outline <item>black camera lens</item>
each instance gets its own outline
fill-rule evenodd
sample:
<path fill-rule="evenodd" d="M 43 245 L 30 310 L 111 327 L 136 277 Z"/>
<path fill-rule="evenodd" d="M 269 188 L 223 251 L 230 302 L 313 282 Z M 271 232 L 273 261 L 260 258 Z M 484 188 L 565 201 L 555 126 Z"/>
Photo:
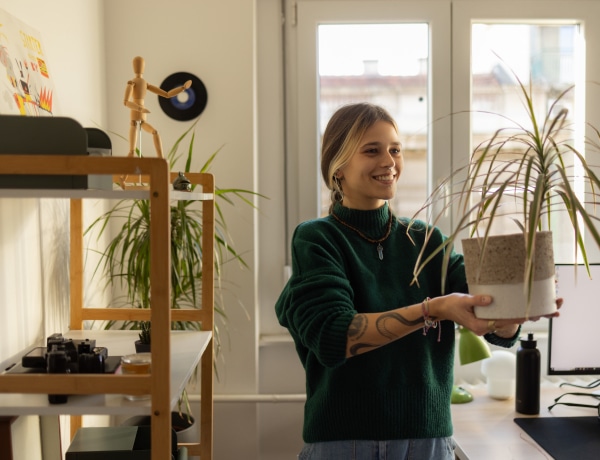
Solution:
<path fill-rule="evenodd" d="M 49 353 L 48 351 L 47 360 L 47 372 L 57 374 L 69 372 L 67 353 L 63 350 L 57 349 L 56 344 Z M 66 403 L 68 398 L 67 395 L 52 395 L 48 394 L 48 399 L 51 404 L 61 404 Z"/>
<path fill-rule="evenodd" d="M 79 354 L 79 373 L 104 373 L 104 355 L 100 354 L 92 353 Z"/>

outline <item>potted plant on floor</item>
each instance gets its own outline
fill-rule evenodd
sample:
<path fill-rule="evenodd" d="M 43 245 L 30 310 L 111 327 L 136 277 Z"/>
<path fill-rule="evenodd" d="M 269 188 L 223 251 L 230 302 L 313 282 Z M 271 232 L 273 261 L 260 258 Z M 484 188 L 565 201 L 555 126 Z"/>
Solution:
<path fill-rule="evenodd" d="M 99 251 L 100 259 L 93 276 L 103 276 L 106 286 L 120 286 L 123 293 L 113 304 L 143 308 L 150 308 L 150 206 L 148 200 L 128 200 L 118 201 L 111 209 L 93 221 L 85 233 L 93 233 L 98 240 L 114 221 L 119 229 L 109 242 L 105 250 Z M 180 200 L 170 206 L 171 234 L 171 308 L 201 308 L 202 254 L 202 209 L 195 200 Z M 222 204 L 233 205 L 237 202 L 254 207 L 253 197 L 261 195 L 251 191 L 236 188 L 222 189 L 215 187 L 215 255 L 214 259 L 215 287 L 215 312 L 226 321 L 226 313 L 219 296 L 225 288 L 221 267 L 226 263 L 237 262 L 243 269 L 248 267 L 242 255 L 236 250 L 228 232 L 228 227 L 221 209 Z M 189 141 L 185 155 L 184 174 L 190 172 L 195 138 L 194 123 L 179 137 L 167 155 L 171 170 L 183 154 L 179 154 L 179 146 L 187 137 Z M 106 322 L 105 328 L 134 329 L 149 330 L 150 324 L 142 321 Z M 171 415 L 186 424 L 192 421 L 185 390 L 180 400 L 180 409 Z M 177 321 L 172 323 L 172 330 L 200 330 L 202 325 L 192 321 Z M 198 172 L 208 172 L 219 151 L 211 155 Z M 221 341 L 219 328 L 215 325 L 214 333 L 215 351 L 217 356 Z"/>
<path fill-rule="evenodd" d="M 600 236 L 595 225 L 599 218 L 585 206 L 589 203 L 597 203 L 600 198 L 600 182 L 589 159 L 593 153 L 600 153 L 600 132 L 592 127 L 596 140 L 585 139 L 586 156 L 573 136 L 574 130 L 567 118 L 568 110 L 562 105 L 573 86 L 560 93 L 541 118 L 536 111 L 531 90 L 514 73 L 528 120 L 528 124 L 520 124 L 498 114 L 509 123 L 507 127 L 497 130 L 493 136 L 476 147 L 467 165 L 454 171 L 433 191 L 420 211 L 428 211 L 428 224 L 437 225 L 444 214 L 454 212 L 457 220 L 447 239 L 427 256 L 423 249 L 414 270 L 414 282 L 418 282 L 423 267 L 433 258 L 443 253 L 447 266 L 449 251 L 461 237 L 468 235 L 462 242 L 469 292 L 490 294 L 495 298 L 492 306 L 476 308 L 476 316 L 489 319 L 533 317 L 550 314 L 556 310 L 552 227 L 558 219 L 567 220 L 575 238 L 576 248 L 587 267 L 588 261 L 584 233 L 586 229 L 593 242 L 600 247 Z M 507 218 L 515 230 L 510 235 L 495 235 L 494 226 Z M 586 187 L 585 198 L 579 194 L 574 184 L 575 180 Z M 444 202 L 440 212 L 431 210 Z M 426 231 L 425 249 L 431 234 Z M 506 210 L 510 204 L 516 209 Z"/>

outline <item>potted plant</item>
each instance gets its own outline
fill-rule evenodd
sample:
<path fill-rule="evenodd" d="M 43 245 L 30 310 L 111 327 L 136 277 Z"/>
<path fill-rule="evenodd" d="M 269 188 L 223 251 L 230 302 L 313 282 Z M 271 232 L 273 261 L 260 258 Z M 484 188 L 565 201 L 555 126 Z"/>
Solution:
<path fill-rule="evenodd" d="M 445 241 L 426 256 L 430 234 L 426 229 L 426 240 L 414 270 L 414 282 L 418 282 L 423 267 L 433 258 L 443 256 L 447 266 L 450 249 L 462 238 L 466 274 L 470 292 L 490 294 L 495 298 L 492 306 L 475 308 L 479 318 L 527 318 L 550 314 L 556 310 L 552 229 L 557 220 L 567 221 L 575 239 L 576 249 L 587 267 L 588 261 L 583 234 L 587 230 L 593 242 L 600 247 L 600 236 L 594 224 L 599 218 L 585 208 L 586 203 L 596 203 L 599 198 L 600 183 L 588 158 L 600 150 L 597 140 L 585 139 L 587 158 L 573 138 L 574 130 L 567 118 L 568 110 L 563 105 L 565 97 L 574 87 L 568 88 L 558 95 L 541 118 L 536 111 L 532 91 L 514 73 L 529 123 L 520 124 L 500 114 L 509 123 L 475 148 L 467 165 L 452 172 L 431 194 L 419 212 L 426 211 L 428 224 L 438 225 L 442 216 L 450 211 L 456 216 L 456 223 Z M 500 220 L 508 220 L 515 230 L 509 235 L 496 235 L 494 229 Z M 585 186 L 585 198 L 579 195 L 574 185 L 575 179 Z M 600 131 L 591 128 L 599 139 Z M 442 202 L 441 210 L 432 212 Z M 416 216 L 409 225 L 415 225 Z M 509 204 L 515 209 L 507 210 Z"/>
<path fill-rule="evenodd" d="M 99 252 L 100 260 L 94 271 L 94 276 L 103 275 L 107 286 L 117 285 L 125 292 L 114 301 L 116 305 L 135 306 L 142 308 L 150 308 L 150 206 L 148 200 L 134 200 L 127 199 L 118 202 L 109 210 L 96 219 L 86 230 L 86 234 L 94 231 L 98 240 L 114 220 L 120 229 L 110 240 L 105 250 Z M 200 308 L 201 299 L 202 261 L 202 208 L 193 200 L 179 200 L 170 206 L 171 234 L 171 308 Z M 234 205 L 237 197 L 242 204 L 254 206 L 251 198 L 258 193 L 236 188 L 222 189 L 215 187 L 215 261 L 214 265 L 215 281 L 215 312 L 226 320 L 226 314 L 219 296 L 224 288 L 221 267 L 224 263 L 236 261 L 244 268 L 248 267 L 242 255 L 236 250 L 228 233 L 228 227 L 220 207 L 225 203 Z M 179 399 L 179 409 L 172 412 L 172 426 L 176 429 L 179 442 L 191 441 L 185 433 L 196 433 L 190 429 L 194 423 L 186 389 Z M 194 122 L 174 143 L 167 156 L 172 171 L 182 155 L 178 152 L 180 144 L 189 136 L 189 142 L 185 156 L 185 167 L 176 181 L 185 182 L 185 173 L 190 172 L 195 139 Z M 140 329 L 139 340 L 150 344 L 151 321 L 108 321 L 105 328 Z M 172 330 L 200 330 L 202 325 L 192 321 L 177 321 L 172 323 Z M 207 172 L 220 150 L 216 150 L 202 166 L 199 172 Z M 215 324 L 214 330 L 215 356 L 220 346 L 219 329 Z M 124 423 L 129 424 L 142 424 L 149 423 L 148 419 L 135 418 Z"/>
<path fill-rule="evenodd" d="M 113 221 L 117 221 L 120 229 L 109 242 L 105 250 L 99 251 L 100 261 L 94 272 L 94 276 L 104 275 L 107 286 L 116 285 L 122 287 L 124 294 L 116 300 L 117 304 L 134 305 L 140 308 L 149 308 L 150 304 L 150 234 L 150 206 L 148 200 L 123 200 L 118 202 L 109 210 L 93 221 L 86 230 L 86 234 L 95 230 L 98 240 Z M 181 200 L 171 205 L 171 308 L 190 307 L 199 308 L 202 273 L 202 248 L 200 244 L 202 233 L 202 212 L 195 200 Z M 236 261 L 244 268 L 248 266 L 241 254 L 237 252 L 228 233 L 228 227 L 220 207 L 225 203 L 234 205 L 236 200 L 253 207 L 252 196 L 262 196 L 252 191 L 234 188 L 222 189 L 216 187 L 215 196 L 216 217 L 215 226 L 215 275 L 216 295 L 225 289 L 221 275 L 221 266 L 225 263 Z M 189 136 L 189 140 L 185 160 L 184 174 L 190 172 L 195 138 L 194 123 L 178 138 L 166 156 L 172 170 L 183 154 L 178 153 L 180 144 Z M 122 329 L 141 329 L 143 325 L 139 321 L 108 322 L 106 328 L 118 327 Z M 186 321 L 173 323 L 172 328 L 176 330 L 198 330 L 200 325 Z M 198 172 L 208 172 L 220 149 L 211 155 Z M 226 315 L 217 295 L 215 301 L 215 312 L 225 319 Z M 215 326 L 215 341 L 218 349 L 218 332 Z"/>
<path fill-rule="evenodd" d="M 135 342 L 136 353 L 151 352 L 151 321 L 141 321 L 140 324 L 141 330 L 138 335 L 140 339 Z"/>

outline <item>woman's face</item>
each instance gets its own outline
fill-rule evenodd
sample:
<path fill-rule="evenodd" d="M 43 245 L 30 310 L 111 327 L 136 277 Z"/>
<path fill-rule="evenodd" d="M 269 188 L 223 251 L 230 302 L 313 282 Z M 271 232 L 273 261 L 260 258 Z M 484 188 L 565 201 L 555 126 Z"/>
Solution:
<path fill-rule="evenodd" d="M 341 181 L 344 198 L 343 203 L 346 207 L 355 209 L 364 210 L 376 209 L 382 206 L 386 200 L 393 198 L 396 190 L 396 185 L 403 168 L 403 160 L 398 135 L 393 125 L 384 121 L 378 121 L 366 131 L 357 149 L 352 156 L 348 164 L 339 170 L 338 177 Z"/>

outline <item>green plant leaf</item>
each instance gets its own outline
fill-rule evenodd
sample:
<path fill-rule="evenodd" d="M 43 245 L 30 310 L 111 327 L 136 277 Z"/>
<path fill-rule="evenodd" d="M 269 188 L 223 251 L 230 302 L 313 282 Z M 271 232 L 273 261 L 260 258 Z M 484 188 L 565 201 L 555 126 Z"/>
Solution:
<path fill-rule="evenodd" d="M 98 241 L 109 231 L 109 224 L 115 221 L 120 229 L 112 236 L 105 250 L 91 249 L 102 257 L 92 273 L 94 278 L 101 277 L 107 288 L 116 284 L 124 288 L 124 296 L 114 300 L 121 305 L 150 308 L 150 203 L 146 200 L 120 200 L 109 210 L 94 220 L 84 233 L 94 232 Z M 171 205 L 171 277 L 171 296 L 170 303 L 172 308 L 201 308 L 202 270 L 202 209 L 195 200 L 183 200 Z M 224 264 L 235 260 L 244 270 L 250 267 L 237 249 L 228 231 L 228 224 L 222 211 L 222 205 L 233 206 L 240 205 L 256 207 L 255 200 L 264 196 L 250 190 L 235 188 L 217 188 L 215 192 L 215 235 L 214 240 L 215 312 L 226 322 L 227 316 L 222 300 L 222 291 L 227 288 L 220 268 Z M 171 170 L 175 171 L 178 161 L 185 157 L 184 172 L 191 172 L 194 154 L 196 121 L 180 135 L 169 150 L 167 157 Z M 106 328 L 117 327 L 121 329 L 139 329 L 144 326 L 143 322 L 133 321 L 108 321 Z M 171 329 L 200 330 L 201 324 L 187 321 L 172 322 Z M 208 172 L 223 148 L 219 148 L 198 168 L 198 172 Z M 220 344 L 219 328 L 215 327 L 215 356 L 219 354 Z M 186 141 L 185 151 L 180 151 Z"/>
<path fill-rule="evenodd" d="M 450 249 L 461 235 L 480 236 L 483 247 L 494 232 L 494 223 L 505 218 L 514 225 L 515 231 L 524 233 L 526 240 L 526 263 L 524 275 L 529 301 L 534 279 L 534 264 L 536 234 L 540 230 L 552 230 L 552 216 L 566 213 L 572 228 L 576 244 L 575 249 L 587 267 L 588 263 L 587 243 L 600 247 L 600 234 L 597 229 L 599 218 L 594 214 L 596 205 L 600 200 L 600 181 L 596 173 L 600 148 L 600 130 L 589 126 L 596 139 L 585 139 L 585 154 L 578 150 L 573 128 L 569 126 L 567 109 L 563 105 L 563 100 L 575 87 L 564 88 L 541 117 L 536 113 L 531 84 L 528 88 L 513 71 L 528 123 L 519 123 L 500 113 L 495 114 L 507 124 L 474 148 L 469 163 L 456 169 L 436 187 L 413 218 L 413 222 L 423 214 L 427 215 L 426 224 L 432 227 L 438 225 L 444 215 L 452 213 L 454 220 L 446 240 L 434 249 L 428 246 L 430 232 L 426 231 L 425 242 L 413 271 L 413 282 L 418 282 L 418 277 L 426 265 L 444 251 L 442 285 L 444 288 Z M 579 196 L 574 186 L 575 181 L 580 181 L 586 186 L 585 199 Z M 504 210 L 504 203 L 515 203 L 516 212 Z M 437 203 L 445 203 L 441 210 L 432 212 Z M 589 161 L 596 157 L 595 164 Z"/>

